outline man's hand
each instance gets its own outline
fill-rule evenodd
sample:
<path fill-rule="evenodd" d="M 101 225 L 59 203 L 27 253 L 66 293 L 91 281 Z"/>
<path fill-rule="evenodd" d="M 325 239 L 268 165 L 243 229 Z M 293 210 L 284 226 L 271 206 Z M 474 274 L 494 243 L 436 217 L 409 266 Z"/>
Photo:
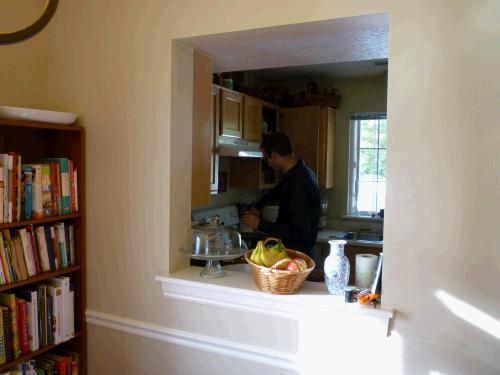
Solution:
<path fill-rule="evenodd" d="M 246 213 L 248 214 L 243 215 L 241 219 L 241 220 L 244 225 L 249 227 L 255 230 L 258 228 L 260 221 L 259 217 L 257 215 Z"/>

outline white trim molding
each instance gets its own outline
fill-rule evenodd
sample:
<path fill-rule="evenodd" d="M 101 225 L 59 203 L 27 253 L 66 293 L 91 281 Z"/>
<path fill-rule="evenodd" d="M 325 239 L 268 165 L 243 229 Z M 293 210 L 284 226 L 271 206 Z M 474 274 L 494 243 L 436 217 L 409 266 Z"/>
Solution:
<path fill-rule="evenodd" d="M 88 309 L 86 312 L 86 322 L 89 324 L 143 337 L 155 340 L 183 346 L 195 349 L 233 357 L 239 359 L 252 361 L 279 368 L 291 370 L 297 370 L 297 361 L 296 354 L 276 350 L 268 348 L 245 344 L 233 341 L 198 334 L 126 318 Z"/>

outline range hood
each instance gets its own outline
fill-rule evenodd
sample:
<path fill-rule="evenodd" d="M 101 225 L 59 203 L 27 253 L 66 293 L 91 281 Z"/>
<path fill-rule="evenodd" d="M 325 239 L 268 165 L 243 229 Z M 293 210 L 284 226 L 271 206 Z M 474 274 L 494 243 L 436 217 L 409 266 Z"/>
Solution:
<path fill-rule="evenodd" d="M 219 156 L 241 157 L 250 158 L 261 158 L 263 155 L 260 149 L 259 143 L 247 141 L 238 138 L 223 136 L 219 136 L 219 143 L 218 152 Z"/>

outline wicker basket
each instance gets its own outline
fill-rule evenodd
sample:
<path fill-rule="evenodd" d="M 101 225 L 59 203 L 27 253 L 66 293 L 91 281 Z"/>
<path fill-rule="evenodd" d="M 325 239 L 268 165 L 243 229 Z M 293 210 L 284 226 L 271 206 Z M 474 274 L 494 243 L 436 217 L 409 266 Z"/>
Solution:
<path fill-rule="evenodd" d="M 290 271 L 273 269 L 258 265 L 251 261 L 250 257 L 253 250 L 249 250 L 245 252 L 245 259 L 251 267 L 254 280 L 257 287 L 263 291 L 275 294 L 291 294 L 295 293 L 299 290 L 310 273 L 315 267 L 314 261 L 307 255 L 301 252 L 287 249 L 288 255 L 292 258 L 302 258 L 307 264 L 308 268 L 301 271 Z"/>

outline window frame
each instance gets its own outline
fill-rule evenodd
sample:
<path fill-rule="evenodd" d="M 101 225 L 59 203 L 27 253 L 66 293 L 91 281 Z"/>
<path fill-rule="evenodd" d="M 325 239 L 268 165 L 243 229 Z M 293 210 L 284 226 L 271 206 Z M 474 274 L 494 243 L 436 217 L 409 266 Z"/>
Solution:
<path fill-rule="evenodd" d="M 358 186 L 356 182 L 359 178 L 359 170 L 360 138 L 359 125 L 355 126 L 355 121 L 362 119 L 364 117 L 367 119 L 384 119 L 387 121 L 387 112 L 365 112 L 361 113 L 354 113 L 349 116 L 349 146 L 348 169 L 347 204 L 347 217 L 368 218 L 372 218 L 376 212 L 360 211 L 354 211 L 354 200 L 357 193 Z"/>

